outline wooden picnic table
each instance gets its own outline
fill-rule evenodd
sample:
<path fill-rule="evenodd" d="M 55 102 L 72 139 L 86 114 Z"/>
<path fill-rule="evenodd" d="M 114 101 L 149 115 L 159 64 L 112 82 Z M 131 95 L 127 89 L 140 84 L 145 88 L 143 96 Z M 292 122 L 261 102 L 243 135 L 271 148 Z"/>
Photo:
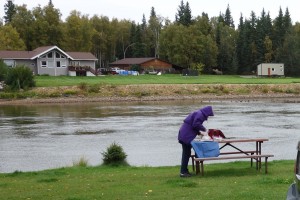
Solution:
<path fill-rule="evenodd" d="M 203 163 L 204 161 L 215 160 L 236 159 L 242 159 L 249 158 L 251 161 L 251 167 L 253 164 L 253 158 L 256 162 L 256 169 L 259 170 L 261 169 L 261 159 L 265 157 L 265 164 L 266 174 L 267 172 L 267 160 L 269 157 L 273 157 L 275 155 L 263 155 L 262 152 L 262 143 L 269 140 L 266 138 L 233 138 L 235 139 L 229 138 L 225 138 L 227 139 L 218 140 L 214 140 L 219 143 L 220 155 L 219 157 L 195 158 L 197 157 L 193 156 L 192 157 L 193 170 L 195 170 L 195 166 L 194 162 L 196 162 L 196 173 L 197 175 L 200 171 L 200 166 L 198 165 L 201 165 L 202 176 L 203 174 L 204 168 Z M 240 143 L 255 143 L 255 149 L 243 149 L 236 146 Z M 225 147 L 230 147 L 234 150 L 230 151 L 224 151 Z M 233 157 L 234 154 L 239 154 L 234 156 Z"/>

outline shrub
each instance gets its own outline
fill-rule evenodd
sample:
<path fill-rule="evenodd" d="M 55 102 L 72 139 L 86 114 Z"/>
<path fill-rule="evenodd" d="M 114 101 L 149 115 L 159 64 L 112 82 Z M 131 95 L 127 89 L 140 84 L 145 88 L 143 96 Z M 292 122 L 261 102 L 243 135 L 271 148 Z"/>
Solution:
<path fill-rule="evenodd" d="M 18 67 L 10 68 L 8 71 L 7 77 L 5 81 L 6 84 L 13 90 L 18 90 L 23 89 L 25 90 L 31 87 L 34 87 L 35 85 L 34 77 L 33 76 L 32 72 L 28 67 L 24 66 L 16 66 Z"/>
<path fill-rule="evenodd" d="M 100 86 L 97 84 L 95 84 L 88 87 L 88 92 L 93 93 L 99 93 L 100 91 Z"/>
<path fill-rule="evenodd" d="M 4 81 L 5 80 L 7 75 L 8 69 L 7 65 L 1 60 L 0 61 L 0 81 Z"/>
<path fill-rule="evenodd" d="M 88 161 L 84 156 L 82 157 L 78 160 L 77 161 L 73 161 L 73 166 L 76 167 L 87 167 L 88 165 Z"/>
<path fill-rule="evenodd" d="M 85 91 L 85 89 L 86 91 L 88 87 L 87 83 L 84 82 L 80 82 L 78 86 L 78 88 Z"/>
<path fill-rule="evenodd" d="M 103 157 L 103 165 L 111 165 L 115 166 L 122 165 L 128 165 L 126 158 L 127 156 L 123 150 L 123 148 L 119 145 L 115 143 L 112 143 L 107 149 L 106 151 L 102 153 Z"/>

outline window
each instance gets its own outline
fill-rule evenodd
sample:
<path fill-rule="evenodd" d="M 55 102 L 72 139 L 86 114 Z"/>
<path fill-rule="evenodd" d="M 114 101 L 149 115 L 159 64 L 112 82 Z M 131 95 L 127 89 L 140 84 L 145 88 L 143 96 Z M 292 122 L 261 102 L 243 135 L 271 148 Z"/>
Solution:
<path fill-rule="evenodd" d="M 49 53 L 48 53 L 47 57 L 49 58 L 53 58 L 53 53 L 51 52 Z"/>
<path fill-rule="evenodd" d="M 275 70 L 275 68 L 272 68 L 273 73 Z"/>
<path fill-rule="evenodd" d="M 56 67 L 59 67 L 57 68 L 61 67 L 61 62 L 59 61 L 56 62 Z"/>
<path fill-rule="evenodd" d="M 61 58 L 61 56 L 57 51 L 56 54 L 56 58 Z"/>
<path fill-rule="evenodd" d="M 78 61 L 71 61 L 70 64 L 70 66 L 80 66 L 80 62 Z"/>
<path fill-rule="evenodd" d="M 41 61 L 41 67 L 47 67 L 47 61 Z"/>
<path fill-rule="evenodd" d="M 15 65 L 15 61 L 13 60 L 4 60 L 4 63 L 9 67 L 14 67 Z"/>

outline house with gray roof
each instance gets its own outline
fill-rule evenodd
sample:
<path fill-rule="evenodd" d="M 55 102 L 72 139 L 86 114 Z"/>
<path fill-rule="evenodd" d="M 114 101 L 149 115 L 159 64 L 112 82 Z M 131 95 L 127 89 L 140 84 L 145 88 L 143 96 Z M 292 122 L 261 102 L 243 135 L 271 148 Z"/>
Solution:
<path fill-rule="evenodd" d="M 96 76 L 96 63 L 97 59 L 94 55 L 89 52 L 66 52 L 56 46 L 46 46 L 44 47 L 40 47 L 32 51 L 0 51 L 0 59 L 4 61 L 8 66 L 14 67 L 18 65 L 24 65 L 28 67 L 32 70 L 34 74 L 43 75 L 58 76 L 62 75 L 79 76 Z"/>

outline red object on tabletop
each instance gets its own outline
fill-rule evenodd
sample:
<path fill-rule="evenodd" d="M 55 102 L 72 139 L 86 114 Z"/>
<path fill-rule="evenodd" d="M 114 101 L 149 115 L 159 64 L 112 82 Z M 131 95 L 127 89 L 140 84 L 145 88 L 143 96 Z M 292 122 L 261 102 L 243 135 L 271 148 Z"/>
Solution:
<path fill-rule="evenodd" d="M 222 131 L 217 129 L 210 129 L 208 130 L 208 134 L 213 140 L 213 137 L 217 137 L 226 138 Z"/>

